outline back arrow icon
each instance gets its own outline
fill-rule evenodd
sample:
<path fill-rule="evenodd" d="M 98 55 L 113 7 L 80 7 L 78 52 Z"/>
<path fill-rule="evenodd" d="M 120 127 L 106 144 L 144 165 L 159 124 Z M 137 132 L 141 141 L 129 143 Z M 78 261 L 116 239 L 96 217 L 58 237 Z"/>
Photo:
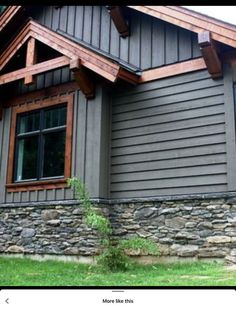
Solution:
<path fill-rule="evenodd" d="M 8 297 L 5 301 L 8 305 L 9 303 L 9 301 L 8 303 L 9 299 Z"/>

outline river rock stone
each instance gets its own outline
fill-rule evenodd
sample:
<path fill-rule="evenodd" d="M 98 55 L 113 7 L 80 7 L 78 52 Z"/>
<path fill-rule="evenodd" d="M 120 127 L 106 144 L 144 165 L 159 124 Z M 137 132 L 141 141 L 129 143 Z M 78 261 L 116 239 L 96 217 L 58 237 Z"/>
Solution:
<path fill-rule="evenodd" d="M 54 220 L 49 220 L 45 223 L 52 226 L 59 226 L 60 224 L 60 220 L 56 219 L 52 219 Z"/>
<path fill-rule="evenodd" d="M 79 253 L 79 249 L 78 248 L 70 247 L 71 248 L 66 248 L 63 252 L 65 253 L 63 254 L 70 255 L 78 255 Z"/>
<path fill-rule="evenodd" d="M 198 257 L 201 258 L 216 258 L 214 257 L 222 258 L 226 256 L 227 254 L 228 253 L 224 250 L 220 249 L 216 247 L 211 247 L 207 248 L 200 248 L 198 251 Z"/>
<path fill-rule="evenodd" d="M 182 231 L 183 232 L 178 232 L 175 236 L 176 239 L 184 239 L 195 240 L 199 238 L 199 236 L 191 233 L 190 232 L 186 232 Z"/>
<path fill-rule="evenodd" d="M 24 253 L 24 248 L 22 246 L 12 245 L 13 246 L 9 246 L 6 251 L 6 252 L 11 253 Z"/>
<path fill-rule="evenodd" d="M 42 219 L 45 221 L 53 220 L 59 218 L 60 216 L 60 212 L 57 210 L 44 210 L 42 213 Z"/>
<path fill-rule="evenodd" d="M 179 217 L 173 217 L 175 218 L 167 219 L 165 221 L 165 225 L 168 227 L 176 229 L 184 228 L 186 223 L 186 219 Z"/>
<path fill-rule="evenodd" d="M 183 257 L 192 257 L 196 255 L 197 255 L 198 251 L 198 246 L 194 245 L 186 245 L 179 247 L 177 250 L 177 255 Z"/>
<path fill-rule="evenodd" d="M 143 201 L 115 204 L 95 204 L 94 206 L 99 211 L 109 216 L 114 229 L 114 239 L 125 239 L 135 236 L 151 239 L 160 247 L 165 246 L 162 255 L 177 256 L 181 258 L 195 256 L 200 258 L 209 257 L 223 257 L 227 256 L 236 257 L 230 253 L 236 247 L 236 204 L 229 204 L 227 199 L 212 199 L 178 200 L 170 198 L 166 201 Z M 0 240 L 1 252 L 14 251 L 36 254 L 95 255 L 103 250 L 96 230 L 87 226 L 83 218 L 83 211 L 80 205 L 63 205 L 60 201 L 60 205 L 42 204 L 32 206 L 8 207 L 0 208 Z M 21 249 L 14 249 L 14 245 Z"/>
<path fill-rule="evenodd" d="M 30 238 L 34 237 L 36 232 L 35 233 L 35 229 L 29 228 L 24 228 L 21 233 L 21 237 L 24 238 Z"/>
<path fill-rule="evenodd" d="M 163 215 L 174 214 L 178 212 L 180 209 L 178 208 L 167 208 L 160 210 L 160 213 L 158 214 Z"/>
<path fill-rule="evenodd" d="M 225 259 L 225 261 L 229 264 L 236 264 L 236 256 L 226 256 Z"/>
<path fill-rule="evenodd" d="M 186 228 L 195 228 L 197 224 L 197 222 L 186 222 L 185 227 Z"/>
<path fill-rule="evenodd" d="M 203 221 L 205 222 L 200 222 L 198 225 L 198 229 L 202 230 L 205 229 L 212 229 L 213 227 L 213 226 L 211 222 Z"/>
<path fill-rule="evenodd" d="M 157 216 L 158 214 L 158 208 L 154 207 L 142 207 L 138 210 L 136 210 L 134 219 L 141 219 L 139 220 L 143 219 Z"/>
<path fill-rule="evenodd" d="M 206 240 L 208 243 L 217 244 L 222 243 L 226 243 L 231 242 L 231 238 L 227 236 L 211 236 L 206 239 Z"/>

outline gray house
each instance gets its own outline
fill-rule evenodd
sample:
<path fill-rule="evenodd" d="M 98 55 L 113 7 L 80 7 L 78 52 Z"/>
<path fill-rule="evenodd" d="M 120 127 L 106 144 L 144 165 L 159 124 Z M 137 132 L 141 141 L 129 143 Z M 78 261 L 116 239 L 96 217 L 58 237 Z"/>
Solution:
<path fill-rule="evenodd" d="M 82 213 L 71 189 L 67 187 L 66 179 L 78 175 L 86 185 L 92 198 L 103 210 L 108 212 L 114 225 L 116 235 L 124 238 L 135 234 L 155 240 L 164 256 L 197 257 L 226 257 L 233 260 L 236 246 L 236 161 L 234 89 L 236 58 L 236 26 L 231 25 L 177 6 L 7 6 L 0 16 L 0 253 L 18 253 L 72 255 L 95 255 L 98 249 L 96 235 L 82 223 Z"/>

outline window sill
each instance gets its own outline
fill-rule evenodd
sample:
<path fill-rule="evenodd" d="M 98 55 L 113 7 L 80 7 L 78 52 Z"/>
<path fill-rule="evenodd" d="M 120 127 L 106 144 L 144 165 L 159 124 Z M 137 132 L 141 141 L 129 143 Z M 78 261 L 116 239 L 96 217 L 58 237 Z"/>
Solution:
<path fill-rule="evenodd" d="M 6 184 L 6 188 L 7 192 L 18 192 L 29 191 L 42 190 L 59 188 L 63 188 L 67 187 L 67 180 L 64 178 L 62 179 L 49 180 L 41 181 L 28 182 L 18 183 L 14 183 Z"/>

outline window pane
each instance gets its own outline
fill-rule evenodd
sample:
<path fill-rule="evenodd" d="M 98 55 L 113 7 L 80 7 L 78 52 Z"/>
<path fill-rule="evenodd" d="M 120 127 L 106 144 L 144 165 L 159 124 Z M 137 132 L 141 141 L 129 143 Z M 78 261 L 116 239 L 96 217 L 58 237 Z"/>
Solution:
<path fill-rule="evenodd" d="M 66 116 L 67 114 L 66 105 L 55 108 L 46 110 L 45 109 L 44 116 L 44 122 L 45 120 L 44 127 L 45 129 L 50 128 L 66 125 Z"/>
<path fill-rule="evenodd" d="M 25 133 L 39 130 L 39 126 L 40 118 L 39 112 L 36 112 L 20 116 L 18 122 L 18 130 L 17 134 Z"/>
<path fill-rule="evenodd" d="M 18 141 L 17 163 L 17 167 L 16 180 L 21 181 L 19 180 L 34 179 L 37 177 L 37 157 L 38 137 L 36 136 L 25 138 Z"/>
<path fill-rule="evenodd" d="M 64 174 L 64 169 L 65 147 L 65 131 L 62 131 L 58 132 L 48 133 L 44 135 L 44 158 L 43 173 L 43 177 L 63 176 Z"/>

